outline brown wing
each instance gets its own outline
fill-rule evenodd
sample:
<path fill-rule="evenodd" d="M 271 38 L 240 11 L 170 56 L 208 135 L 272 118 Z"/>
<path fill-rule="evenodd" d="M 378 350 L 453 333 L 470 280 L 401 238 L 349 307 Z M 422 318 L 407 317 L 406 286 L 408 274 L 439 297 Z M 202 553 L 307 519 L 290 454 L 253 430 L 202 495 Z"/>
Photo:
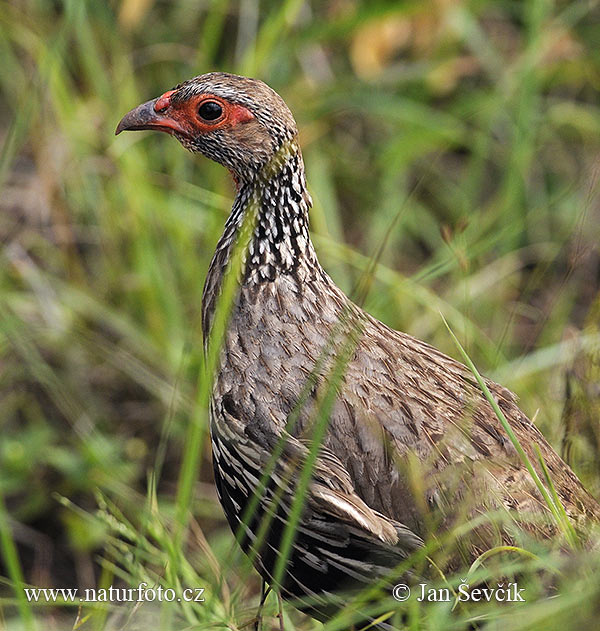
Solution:
<path fill-rule="evenodd" d="M 359 499 L 374 511 L 403 524 L 421 538 L 438 528 L 464 522 L 464 518 L 499 510 L 507 520 L 522 520 L 535 535 L 550 536 L 555 532 L 554 523 L 531 478 L 467 368 L 421 341 L 392 330 L 354 307 L 363 329 L 331 413 L 324 448 L 337 457 Z M 297 414 L 298 420 L 292 432 L 296 437 L 308 437 L 322 393 L 327 391 L 327 375 L 345 336 L 335 333 L 342 313 L 348 313 L 348 301 L 336 287 L 329 283 L 327 300 L 308 282 L 299 287 L 286 276 L 276 282 L 242 294 L 239 309 L 227 335 L 223 366 L 220 372 L 218 390 L 226 394 L 253 419 L 260 418 L 259 408 L 264 406 L 265 423 L 277 434 L 283 432 L 290 414 Z M 490 388 L 532 461 L 537 462 L 535 445 L 539 445 L 562 502 L 574 522 L 583 524 L 588 518 L 600 519 L 600 508 L 515 403 L 514 394 L 489 381 Z M 487 532 L 480 547 L 489 547 L 495 544 Z M 500 531 L 500 541 L 510 536 Z M 311 375 L 319 375 L 311 387 Z"/>
<path fill-rule="evenodd" d="M 492 409 L 467 368 L 434 348 L 407 335 L 394 331 L 368 316 L 362 337 L 346 373 L 344 388 L 331 420 L 328 446 L 337 454 L 346 453 L 344 463 L 351 475 L 357 492 L 371 507 L 402 522 L 422 536 L 427 526 L 442 521 L 446 527 L 463 517 L 473 517 L 496 510 L 504 514 L 505 521 L 518 521 L 536 536 L 551 536 L 557 530 L 550 511 Z M 588 519 L 600 520 L 600 507 L 516 404 L 514 394 L 489 380 L 488 386 L 540 476 L 536 446 L 540 449 L 565 510 L 574 523 L 583 526 Z M 507 540 L 504 529 L 500 540 Z"/>

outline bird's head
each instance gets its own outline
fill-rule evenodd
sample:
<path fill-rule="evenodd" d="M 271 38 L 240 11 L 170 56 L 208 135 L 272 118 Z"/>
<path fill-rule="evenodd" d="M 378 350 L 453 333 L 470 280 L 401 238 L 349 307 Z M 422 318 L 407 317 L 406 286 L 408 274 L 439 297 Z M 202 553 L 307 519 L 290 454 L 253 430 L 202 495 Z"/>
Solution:
<path fill-rule="evenodd" d="M 142 104 L 132 110 L 123 117 L 116 130 L 116 135 L 122 131 L 152 129 L 166 132 L 174 136 L 190 151 L 200 153 L 228 168 L 239 179 L 245 180 L 254 176 L 276 155 L 284 143 L 291 141 L 297 134 L 296 124 L 290 111 L 281 97 L 262 81 L 235 75 L 217 72 L 198 76 L 181 84 L 157 98 Z"/>

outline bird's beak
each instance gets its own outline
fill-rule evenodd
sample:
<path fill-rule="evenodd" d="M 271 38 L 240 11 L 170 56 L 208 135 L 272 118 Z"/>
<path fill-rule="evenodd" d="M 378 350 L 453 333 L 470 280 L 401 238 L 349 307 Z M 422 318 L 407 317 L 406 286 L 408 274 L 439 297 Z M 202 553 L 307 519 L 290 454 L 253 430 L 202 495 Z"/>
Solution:
<path fill-rule="evenodd" d="M 133 109 L 122 118 L 117 127 L 115 133 L 117 135 L 123 131 L 138 130 L 145 130 L 149 129 L 163 131 L 171 134 L 176 133 L 187 135 L 187 130 L 174 118 L 162 112 L 168 108 L 165 105 L 165 95 L 142 104 Z"/>

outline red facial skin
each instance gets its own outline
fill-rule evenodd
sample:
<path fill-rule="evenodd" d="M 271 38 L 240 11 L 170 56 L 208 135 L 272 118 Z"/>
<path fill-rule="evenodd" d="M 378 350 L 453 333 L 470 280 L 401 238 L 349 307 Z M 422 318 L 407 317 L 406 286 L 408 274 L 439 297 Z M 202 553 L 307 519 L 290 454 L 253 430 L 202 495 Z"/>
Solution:
<path fill-rule="evenodd" d="M 251 111 L 241 105 L 231 103 L 220 97 L 206 93 L 194 96 L 184 101 L 173 101 L 171 97 L 177 90 L 171 90 L 154 100 L 142 104 L 132 110 L 121 119 L 115 133 L 118 134 L 125 130 L 135 130 L 150 129 L 162 131 L 174 135 L 180 135 L 192 141 L 200 135 L 224 128 L 230 128 L 251 121 L 255 118 Z M 222 109 L 222 113 L 220 117 L 211 121 L 202 119 L 197 111 L 205 101 L 212 101 L 218 103 Z M 232 173 L 236 186 L 238 186 L 237 176 Z"/>
<path fill-rule="evenodd" d="M 255 117 L 248 109 L 241 105 L 231 103 L 219 97 L 209 94 L 203 94 L 191 97 L 185 101 L 172 103 L 171 95 L 176 91 L 172 90 L 165 93 L 155 101 L 154 110 L 157 116 L 152 126 L 168 133 L 177 132 L 189 137 L 194 137 L 201 133 L 207 133 L 221 128 L 234 126 L 251 120 Z M 222 107 L 222 114 L 219 118 L 209 121 L 203 120 L 198 113 L 200 106 L 207 101 L 217 102 Z"/>

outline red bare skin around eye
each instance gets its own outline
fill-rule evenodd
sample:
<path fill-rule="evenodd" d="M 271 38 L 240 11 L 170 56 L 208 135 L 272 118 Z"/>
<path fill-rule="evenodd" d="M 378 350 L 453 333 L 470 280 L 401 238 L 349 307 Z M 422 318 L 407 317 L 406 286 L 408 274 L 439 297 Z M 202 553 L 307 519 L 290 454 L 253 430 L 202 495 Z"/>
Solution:
<path fill-rule="evenodd" d="M 154 110 L 160 117 L 160 128 L 168 133 L 179 133 L 192 138 L 200 133 L 208 133 L 226 127 L 232 127 L 236 125 L 245 123 L 254 119 L 254 115 L 248 109 L 241 105 L 232 103 L 210 94 L 204 94 L 193 97 L 185 101 L 172 103 L 170 98 L 176 91 L 172 90 L 165 93 L 157 99 L 154 105 Z M 203 121 L 198 114 L 199 107 L 206 101 L 213 101 L 222 106 L 222 115 L 214 121 Z M 234 180 L 235 186 L 239 189 L 239 182 L 235 173 L 230 171 Z"/>
<path fill-rule="evenodd" d="M 164 94 L 157 100 L 154 107 L 157 112 L 164 111 L 164 126 L 175 131 L 182 132 L 190 136 L 194 136 L 200 133 L 208 133 L 224 127 L 229 127 L 244 123 L 254 119 L 254 115 L 242 105 L 234 104 L 213 95 L 205 94 L 199 95 L 179 103 L 171 103 L 170 99 L 173 91 Z M 223 111 L 222 116 L 214 121 L 203 121 L 198 114 L 198 110 L 202 103 L 207 101 L 212 101 L 221 105 Z"/>

